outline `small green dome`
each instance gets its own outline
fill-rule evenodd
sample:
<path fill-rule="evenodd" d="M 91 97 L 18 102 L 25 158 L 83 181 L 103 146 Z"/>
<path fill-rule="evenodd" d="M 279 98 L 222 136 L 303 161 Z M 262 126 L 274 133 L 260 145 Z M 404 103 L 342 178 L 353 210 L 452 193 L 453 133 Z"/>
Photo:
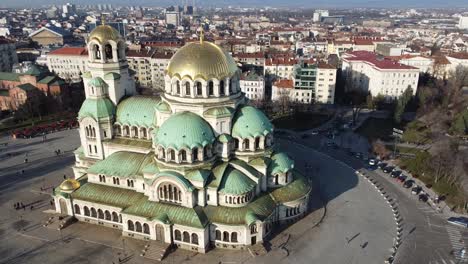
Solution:
<path fill-rule="evenodd" d="M 273 127 L 271 123 L 268 119 L 263 112 L 251 106 L 242 106 L 237 112 L 234 118 L 232 130 L 232 136 L 239 138 L 253 138 L 259 136 L 264 136 L 273 131 Z"/>
<path fill-rule="evenodd" d="M 246 213 L 245 218 L 245 223 L 248 225 L 250 225 L 255 222 L 259 220 L 256 214 L 254 213 L 250 210 Z"/>
<path fill-rule="evenodd" d="M 251 191 L 255 188 L 256 184 L 253 180 L 240 171 L 231 167 L 229 167 L 225 172 L 219 188 L 219 192 L 226 194 L 237 195 L 241 195 Z"/>
<path fill-rule="evenodd" d="M 101 118 L 107 118 L 115 115 L 115 107 L 111 100 L 107 98 L 100 98 L 96 99 L 92 98 L 87 98 L 83 103 L 80 109 L 78 114 L 78 118 L 81 119 L 85 117 L 91 117 L 97 120 Z"/>
<path fill-rule="evenodd" d="M 96 77 L 92 79 L 91 79 L 88 84 L 88 85 L 96 87 L 104 87 L 106 84 L 104 80 L 100 77 Z"/>
<path fill-rule="evenodd" d="M 278 173 L 285 173 L 294 168 L 294 161 L 287 156 L 288 155 L 282 152 L 281 152 L 274 154 L 271 158 L 272 162 L 270 164 L 268 168 L 268 171 L 270 175 Z"/>
<path fill-rule="evenodd" d="M 111 72 L 104 75 L 104 77 L 105 80 L 119 80 L 121 77 L 121 75 L 117 73 Z"/>
<path fill-rule="evenodd" d="M 209 123 L 208 123 L 202 118 L 196 114 L 189 112 L 181 112 L 173 115 L 162 124 L 158 131 L 156 138 L 157 144 L 159 144 L 166 148 L 170 147 L 179 150 L 183 148 L 187 148 L 191 149 L 195 147 L 203 147 L 214 142 L 215 140 L 215 136 Z"/>

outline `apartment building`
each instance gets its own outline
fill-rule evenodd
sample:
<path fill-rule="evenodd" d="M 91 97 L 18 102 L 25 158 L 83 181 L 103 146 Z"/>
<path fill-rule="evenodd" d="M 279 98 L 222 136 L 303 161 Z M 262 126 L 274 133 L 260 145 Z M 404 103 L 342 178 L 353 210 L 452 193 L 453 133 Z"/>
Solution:
<path fill-rule="evenodd" d="M 73 82 L 77 82 L 81 81 L 81 74 L 87 71 L 88 53 L 85 47 L 64 47 L 52 51 L 48 53 L 46 57 L 47 65 L 49 71 L 54 72 L 62 79 L 69 80 Z"/>
<path fill-rule="evenodd" d="M 383 95 L 388 98 L 396 98 L 402 94 L 407 88 L 412 88 L 414 96 L 416 94 L 420 69 L 415 67 L 402 64 L 383 57 L 371 52 L 365 51 L 353 51 L 343 55 L 342 69 L 346 80 L 346 90 L 360 90 L 364 92 L 369 92 L 372 96 Z"/>
<path fill-rule="evenodd" d="M 252 100 L 263 100 L 265 95 L 265 82 L 264 77 L 259 75 L 252 71 L 245 73 L 241 75 L 240 82 L 240 87 L 242 92 L 244 92 L 247 97 L 248 98 Z"/>

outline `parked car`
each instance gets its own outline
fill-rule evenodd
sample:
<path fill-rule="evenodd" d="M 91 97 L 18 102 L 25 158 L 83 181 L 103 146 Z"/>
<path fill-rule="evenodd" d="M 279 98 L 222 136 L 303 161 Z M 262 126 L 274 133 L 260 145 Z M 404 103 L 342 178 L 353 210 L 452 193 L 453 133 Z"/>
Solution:
<path fill-rule="evenodd" d="M 379 168 L 383 170 L 386 166 L 387 168 L 387 163 L 383 162 L 380 162 L 378 165 Z"/>
<path fill-rule="evenodd" d="M 468 228 L 468 218 L 464 217 L 451 217 L 446 220 L 451 224 L 461 226 L 467 228 Z"/>
<path fill-rule="evenodd" d="M 361 159 L 362 157 L 362 153 L 360 152 L 356 152 L 355 155 L 356 158 Z"/>
<path fill-rule="evenodd" d="M 402 172 L 400 171 L 392 171 L 390 175 L 392 178 L 397 178 L 401 176 Z"/>
<path fill-rule="evenodd" d="M 414 182 L 413 180 L 406 180 L 403 185 L 405 188 L 411 188 L 413 186 Z"/>
<path fill-rule="evenodd" d="M 412 194 L 416 195 L 420 193 L 422 191 L 422 187 L 418 186 L 417 186 L 413 188 L 412 189 Z"/>
<path fill-rule="evenodd" d="M 403 175 L 400 175 L 397 179 L 399 182 L 404 183 L 406 181 L 407 177 L 408 176 Z"/>
<path fill-rule="evenodd" d="M 376 160 L 374 159 L 369 159 L 369 160 L 368 164 L 372 166 L 375 166 L 376 164 Z"/>
<path fill-rule="evenodd" d="M 313 131 L 309 134 L 314 135 L 318 135 L 319 133 L 320 132 L 313 130 L 315 131 Z"/>
<path fill-rule="evenodd" d="M 420 194 L 419 197 L 419 201 L 426 202 L 427 202 L 429 198 L 428 195 L 423 193 L 424 194 Z"/>
<path fill-rule="evenodd" d="M 392 166 L 388 166 L 384 168 L 383 167 L 383 172 L 388 173 L 393 172 L 391 171 L 395 168 Z"/>

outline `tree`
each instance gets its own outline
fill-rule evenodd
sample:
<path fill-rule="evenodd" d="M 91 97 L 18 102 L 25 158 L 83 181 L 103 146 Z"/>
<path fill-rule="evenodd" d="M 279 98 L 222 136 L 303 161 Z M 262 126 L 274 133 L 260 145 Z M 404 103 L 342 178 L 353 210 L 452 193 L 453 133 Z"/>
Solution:
<path fill-rule="evenodd" d="M 373 152 L 377 155 L 382 159 L 386 159 L 389 157 L 390 153 L 390 152 L 386 147 L 384 143 L 380 140 L 377 140 L 372 142 L 372 148 Z"/>
<path fill-rule="evenodd" d="M 374 101 L 372 95 L 369 93 L 366 98 L 366 104 L 368 109 L 375 109 L 376 106 Z"/>
<path fill-rule="evenodd" d="M 411 87 L 408 87 L 400 97 L 398 98 L 397 103 L 395 107 L 394 115 L 394 119 L 397 124 L 401 123 L 401 119 L 407 105 L 410 101 L 411 100 L 413 95 L 413 91 Z"/>

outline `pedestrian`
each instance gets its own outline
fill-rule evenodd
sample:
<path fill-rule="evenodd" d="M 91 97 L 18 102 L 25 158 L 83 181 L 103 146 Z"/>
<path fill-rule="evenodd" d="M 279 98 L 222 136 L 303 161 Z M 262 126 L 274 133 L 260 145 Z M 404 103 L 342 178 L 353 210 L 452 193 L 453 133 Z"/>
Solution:
<path fill-rule="evenodd" d="M 26 157 L 24 160 L 24 163 L 28 163 L 28 159 Z"/>
<path fill-rule="evenodd" d="M 67 178 L 65 173 L 63 176 L 64 180 L 65 179 Z"/>
<path fill-rule="evenodd" d="M 17 203 L 14 203 L 14 208 L 17 209 Z"/>
<path fill-rule="evenodd" d="M 22 207 L 25 212 L 26 208 L 26 207 L 23 205 Z"/>
<path fill-rule="evenodd" d="M 21 170 L 21 174 L 24 174 L 24 170 Z"/>
<path fill-rule="evenodd" d="M 24 205 L 21 201 L 20 203 L 21 207 L 24 207 Z"/>
<path fill-rule="evenodd" d="M 31 212 L 33 210 L 34 206 L 32 204 L 30 207 Z"/>

